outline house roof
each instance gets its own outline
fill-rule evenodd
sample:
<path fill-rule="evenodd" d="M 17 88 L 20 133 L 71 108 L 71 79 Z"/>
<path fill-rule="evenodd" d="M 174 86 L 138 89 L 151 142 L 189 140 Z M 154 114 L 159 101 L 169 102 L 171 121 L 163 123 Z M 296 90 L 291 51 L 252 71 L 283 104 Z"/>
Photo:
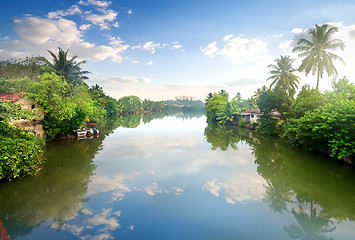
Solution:
<path fill-rule="evenodd" d="M 248 113 L 261 114 L 261 113 L 259 109 L 248 109 L 242 112 L 244 113 Z"/>
<path fill-rule="evenodd" d="M 272 110 L 269 114 L 276 116 L 281 116 L 281 113 L 277 110 L 273 109 L 275 110 Z"/>
<path fill-rule="evenodd" d="M 4 93 L 0 93 L 0 101 L 9 101 L 13 103 L 19 100 L 24 97 L 27 93 L 23 92 L 17 92 L 19 93 L 8 94 Z"/>

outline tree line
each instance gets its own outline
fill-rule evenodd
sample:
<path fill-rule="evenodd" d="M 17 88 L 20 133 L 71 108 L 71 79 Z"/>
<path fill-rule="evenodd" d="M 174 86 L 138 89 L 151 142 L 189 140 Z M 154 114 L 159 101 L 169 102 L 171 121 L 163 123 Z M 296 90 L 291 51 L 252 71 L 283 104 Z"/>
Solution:
<path fill-rule="evenodd" d="M 101 123 L 107 120 L 116 119 L 123 115 L 139 113 L 155 113 L 179 111 L 186 112 L 196 111 L 195 100 L 189 105 L 184 104 L 180 107 L 176 107 L 173 102 L 153 101 L 145 99 L 142 101 L 139 97 L 131 95 L 116 99 L 105 94 L 102 87 L 97 84 L 89 87 L 85 81 L 91 72 L 83 71 L 81 67 L 86 61 L 77 61 L 78 56 L 69 57 L 68 52 L 59 47 L 57 53 L 47 50 L 52 57 L 51 61 L 43 57 L 28 57 L 24 59 L 14 59 L 0 61 L 0 93 L 11 94 L 17 92 L 26 92 L 28 97 L 34 100 L 41 108 L 45 114 L 41 122 L 46 134 L 46 141 L 50 141 L 58 137 L 68 134 L 89 122 Z M 36 174 L 39 170 L 38 166 L 41 161 L 41 155 L 43 151 L 44 141 L 33 136 L 9 124 L 13 120 L 20 119 L 33 119 L 36 114 L 35 110 L 21 110 L 21 106 L 10 102 L 0 101 L 0 138 L 1 142 L 0 151 L 0 178 L 12 179 L 20 176 Z M 204 105 L 200 101 L 200 108 L 204 109 Z"/>
<path fill-rule="evenodd" d="M 258 108 L 262 114 L 258 122 L 253 124 L 257 132 L 262 134 L 278 136 L 288 142 L 311 151 L 315 150 L 327 153 L 329 156 L 351 162 L 355 154 L 355 105 L 353 96 L 355 92 L 355 87 L 346 77 L 336 80 L 337 72 L 333 60 L 345 61 L 330 51 L 338 49 L 343 50 L 345 46 L 341 39 L 333 39 L 333 34 L 337 32 L 338 28 L 325 25 L 316 25 L 308 31 L 309 35 L 307 38 L 301 38 L 292 52 L 299 52 L 299 56 L 302 60 L 301 64 L 297 69 L 292 66 L 295 60 L 287 56 L 281 56 L 275 60 L 275 64 L 270 64 L 270 77 L 266 78 L 272 82 L 269 87 L 264 86 L 256 90 L 253 96 L 246 100 L 242 99 L 239 93 L 230 101 L 228 93 L 224 90 L 214 93 L 209 93 L 205 101 L 207 120 L 216 122 L 220 125 L 233 124 L 246 125 L 245 121 L 240 118 L 242 111 L 251 108 Z M 305 72 L 306 76 L 310 73 L 317 76 L 316 88 L 312 88 L 308 85 L 303 85 L 297 96 L 295 96 L 301 79 L 295 74 L 299 72 Z M 319 82 L 325 73 L 329 76 L 334 76 L 332 83 L 333 91 L 319 92 Z M 276 110 L 282 115 L 280 121 L 269 113 Z"/>

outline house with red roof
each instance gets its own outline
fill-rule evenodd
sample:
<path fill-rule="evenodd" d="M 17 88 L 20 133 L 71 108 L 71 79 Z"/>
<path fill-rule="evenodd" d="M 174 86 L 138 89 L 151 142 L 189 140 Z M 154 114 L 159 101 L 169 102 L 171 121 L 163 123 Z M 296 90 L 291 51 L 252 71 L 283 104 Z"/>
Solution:
<path fill-rule="evenodd" d="M 44 119 L 44 117 L 45 113 L 40 109 L 40 107 L 32 98 L 28 97 L 26 92 L 17 92 L 19 93 L 8 94 L 4 93 L 0 93 L 0 101 L 8 101 L 16 104 L 20 104 L 22 105 L 21 109 L 37 109 L 37 111 L 40 116 L 36 117 L 35 118 L 30 120 L 28 119 L 24 119 L 14 120 L 9 123 L 13 124 L 15 126 L 19 127 L 21 129 L 30 131 L 28 132 L 35 135 L 35 136 L 44 137 L 44 132 L 43 125 L 39 122 Z"/>

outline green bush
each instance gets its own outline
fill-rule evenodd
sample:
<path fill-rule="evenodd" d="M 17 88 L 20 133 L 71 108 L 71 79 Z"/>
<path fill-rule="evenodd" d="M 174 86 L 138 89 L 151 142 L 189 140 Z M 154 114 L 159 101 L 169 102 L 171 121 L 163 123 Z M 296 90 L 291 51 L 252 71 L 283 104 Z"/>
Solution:
<path fill-rule="evenodd" d="M 12 179 L 28 175 L 33 175 L 37 174 L 40 169 L 39 166 L 42 160 L 42 156 L 44 144 L 44 140 L 34 136 L 22 131 L 14 126 L 10 126 L 7 122 L 0 122 L 0 179 L 5 179 L 12 180 Z"/>
<path fill-rule="evenodd" d="M 273 117 L 272 115 L 268 114 L 263 114 L 262 116 L 261 114 L 259 121 L 260 125 L 256 128 L 256 131 L 261 134 L 271 136 L 276 136 L 278 133 L 277 128 L 277 124 L 278 120 L 274 118 Z"/>
<path fill-rule="evenodd" d="M 354 143 L 355 145 L 355 105 L 354 100 L 355 86 L 350 84 L 348 80 L 344 78 L 334 83 L 334 92 L 327 92 L 324 97 L 324 103 L 311 111 L 306 111 L 302 117 L 289 119 L 286 125 L 283 126 L 284 132 L 282 138 L 298 146 L 300 146 L 309 150 L 326 150 L 332 157 L 345 160 L 351 162 L 351 160 L 355 154 Z"/>
<path fill-rule="evenodd" d="M 245 127 L 248 123 L 245 119 L 241 118 L 239 120 L 239 127 Z"/>

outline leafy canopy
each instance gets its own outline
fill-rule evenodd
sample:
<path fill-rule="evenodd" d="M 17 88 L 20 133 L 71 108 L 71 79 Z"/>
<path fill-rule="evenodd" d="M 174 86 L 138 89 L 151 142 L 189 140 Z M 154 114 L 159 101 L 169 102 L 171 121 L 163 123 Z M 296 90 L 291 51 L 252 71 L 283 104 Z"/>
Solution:
<path fill-rule="evenodd" d="M 288 56 L 280 56 L 280 58 L 275 59 L 276 63 L 275 65 L 271 64 L 268 67 L 272 69 L 269 73 L 272 75 L 266 80 L 273 80 L 271 84 L 270 85 L 270 89 L 273 85 L 274 86 L 281 89 L 286 92 L 289 96 L 293 96 L 297 87 L 298 89 L 297 85 L 299 82 L 299 77 L 294 74 L 295 73 L 293 72 L 298 71 L 292 67 L 292 63 L 294 62 L 294 59 L 292 59 Z"/>
<path fill-rule="evenodd" d="M 58 48 L 58 55 L 49 50 L 48 51 L 53 58 L 53 63 L 48 60 L 44 58 L 42 58 L 46 63 L 49 68 L 48 71 L 53 71 L 58 75 L 59 75 L 63 76 L 68 83 L 75 84 L 83 84 L 83 79 L 87 79 L 89 78 L 85 75 L 91 72 L 87 71 L 82 71 L 80 65 L 86 63 L 86 61 L 85 60 L 77 62 L 76 60 L 79 56 L 73 56 L 72 58 L 68 59 L 68 54 L 69 48 L 66 52 L 62 48 Z"/>
<path fill-rule="evenodd" d="M 303 58 L 301 65 L 299 67 L 299 71 L 304 71 L 308 75 L 311 71 L 314 76 L 317 72 L 317 82 L 316 89 L 318 89 L 319 83 L 319 79 L 323 77 L 325 70 L 328 76 L 337 75 L 337 71 L 333 63 L 333 60 L 339 60 L 343 62 L 342 58 L 329 51 L 339 49 L 344 50 L 345 44 L 339 39 L 332 39 L 333 34 L 338 31 L 338 27 L 331 27 L 326 24 L 321 25 L 315 25 L 315 28 L 309 29 L 310 39 L 302 38 L 298 41 L 297 46 L 293 50 L 293 52 L 300 52 L 299 57 Z"/>

